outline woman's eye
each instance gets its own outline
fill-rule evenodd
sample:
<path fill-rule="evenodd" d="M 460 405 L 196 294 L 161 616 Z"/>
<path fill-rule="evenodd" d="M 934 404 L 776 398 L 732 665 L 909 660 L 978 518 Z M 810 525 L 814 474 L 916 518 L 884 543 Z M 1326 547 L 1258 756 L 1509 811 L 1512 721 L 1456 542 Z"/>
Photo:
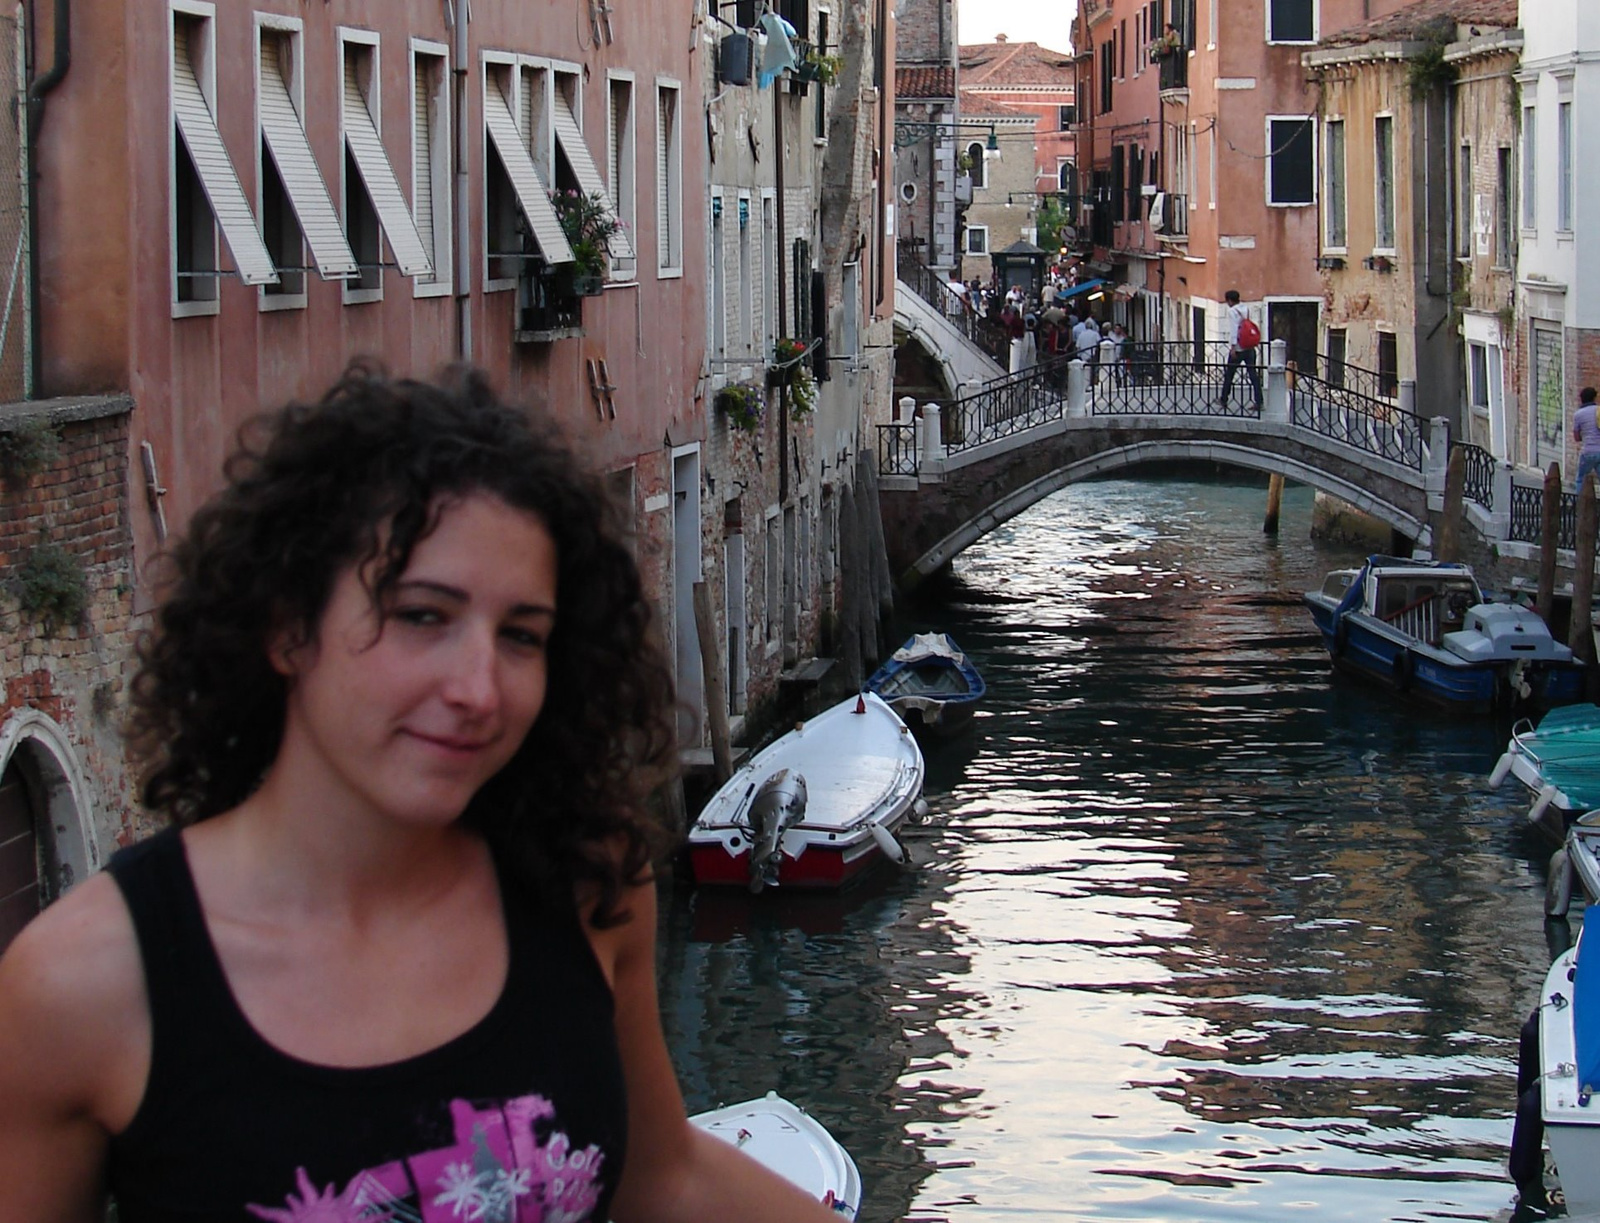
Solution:
<path fill-rule="evenodd" d="M 534 630 L 518 628 L 506 628 L 503 634 L 513 644 L 526 649 L 542 649 L 545 644 L 545 634 Z"/>
<path fill-rule="evenodd" d="M 432 626 L 443 622 L 444 617 L 437 609 L 426 607 L 400 607 L 393 612 L 393 618 L 405 624 L 417 626 Z"/>

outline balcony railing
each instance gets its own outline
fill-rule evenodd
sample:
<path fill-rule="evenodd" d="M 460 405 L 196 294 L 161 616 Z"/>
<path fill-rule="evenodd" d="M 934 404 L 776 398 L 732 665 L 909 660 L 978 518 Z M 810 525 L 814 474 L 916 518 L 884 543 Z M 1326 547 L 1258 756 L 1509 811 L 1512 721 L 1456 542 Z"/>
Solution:
<path fill-rule="evenodd" d="M 1188 88 L 1188 54 L 1183 48 L 1158 55 L 1159 75 L 1159 86 L 1161 90 L 1184 89 Z"/>

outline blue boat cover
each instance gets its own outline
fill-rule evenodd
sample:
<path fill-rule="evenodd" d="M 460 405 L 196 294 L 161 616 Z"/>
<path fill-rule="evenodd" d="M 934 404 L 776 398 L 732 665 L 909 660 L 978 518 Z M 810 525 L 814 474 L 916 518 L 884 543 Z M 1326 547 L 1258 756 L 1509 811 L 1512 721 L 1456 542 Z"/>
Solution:
<path fill-rule="evenodd" d="M 1576 957 L 1573 985 L 1573 1027 L 1578 1083 L 1581 1092 L 1592 1093 L 1600 1088 L 1600 903 L 1586 908 Z"/>
<path fill-rule="evenodd" d="M 1600 709 L 1591 703 L 1554 709 L 1546 714 L 1533 734 L 1523 736 L 1521 741 L 1525 751 L 1536 762 L 1541 780 L 1561 791 L 1574 806 L 1590 809 L 1600 807 Z"/>

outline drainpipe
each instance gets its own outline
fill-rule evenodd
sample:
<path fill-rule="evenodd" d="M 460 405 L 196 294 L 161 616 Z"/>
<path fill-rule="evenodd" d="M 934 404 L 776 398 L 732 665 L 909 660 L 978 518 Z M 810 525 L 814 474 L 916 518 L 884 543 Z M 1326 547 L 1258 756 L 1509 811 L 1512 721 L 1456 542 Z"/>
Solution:
<path fill-rule="evenodd" d="M 54 52 L 52 68 L 43 75 L 34 78 L 27 91 L 28 146 L 27 153 L 28 176 L 29 308 L 31 323 L 27 331 L 32 340 L 25 393 L 29 398 L 36 394 L 42 383 L 43 369 L 42 346 L 40 339 L 39 213 L 37 155 L 37 140 L 45 111 L 45 97 L 61 83 L 70 67 L 71 53 L 70 26 L 70 0 L 54 0 Z M 33 13 L 30 5 L 30 33 Z"/>
<path fill-rule="evenodd" d="M 472 361 L 471 295 L 472 273 L 469 223 L 470 185 L 468 150 L 468 62 L 469 44 L 467 28 L 470 17 L 467 0 L 444 0 L 445 18 L 452 28 L 455 132 L 454 148 L 455 168 L 452 207 L 456 253 L 453 280 L 456 302 L 456 324 L 458 359 L 468 363 Z"/>

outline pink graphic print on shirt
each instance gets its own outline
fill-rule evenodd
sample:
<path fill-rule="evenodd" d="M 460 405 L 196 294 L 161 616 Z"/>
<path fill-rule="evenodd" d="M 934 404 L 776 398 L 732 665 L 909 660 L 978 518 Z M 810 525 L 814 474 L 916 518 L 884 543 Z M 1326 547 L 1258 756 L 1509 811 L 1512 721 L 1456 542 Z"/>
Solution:
<path fill-rule="evenodd" d="M 332 1184 L 319 1191 L 303 1169 L 297 1169 L 298 1195 L 290 1193 L 282 1209 L 249 1204 L 250 1214 L 272 1223 L 582 1223 L 590 1218 L 600 1196 L 599 1172 L 605 1157 L 596 1144 L 575 1151 L 565 1133 L 554 1129 L 540 1142 L 534 1124 L 554 1119 L 554 1108 L 543 1096 L 529 1094 L 495 1108 L 477 1109 L 462 1099 L 450 1103 L 456 1144 L 361 1172 L 338 1193 Z"/>

